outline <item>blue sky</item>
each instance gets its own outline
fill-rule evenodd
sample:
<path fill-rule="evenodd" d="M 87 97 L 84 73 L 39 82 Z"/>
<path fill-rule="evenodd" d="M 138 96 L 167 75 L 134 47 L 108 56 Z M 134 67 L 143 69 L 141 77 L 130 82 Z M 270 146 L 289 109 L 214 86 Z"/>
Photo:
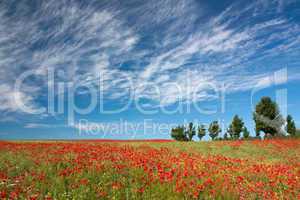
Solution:
<path fill-rule="evenodd" d="M 252 116 L 253 105 L 263 96 L 270 96 L 279 103 L 283 114 L 291 114 L 299 127 L 300 122 L 299 103 L 300 63 L 300 2 L 295 0 L 219 1 L 174 0 L 138 1 L 116 1 L 112 0 L 102 1 L 55 1 L 3 0 L 0 4 L 0 139 L 54 139 L 105 138 L 118 139 L 169 138 L 169 130 L 172 126 L 193 121 L 197 124 L 219 120 L 224 130 L 235 114 L 240 115 L 253 136 L 254 134 Z"/>

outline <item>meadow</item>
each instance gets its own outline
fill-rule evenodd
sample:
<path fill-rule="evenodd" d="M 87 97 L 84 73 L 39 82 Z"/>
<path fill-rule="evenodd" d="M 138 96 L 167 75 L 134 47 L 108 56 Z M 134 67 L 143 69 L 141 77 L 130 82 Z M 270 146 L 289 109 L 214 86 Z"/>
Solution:
<path fill-rule="evenodd" d="M 0 199 L 56 199 L 60 200 L 71 199 L 171 199 L 300 199 L 300 139 L 273 139 L 274 140 L 194 142 L 154 141 L 138 141 L 134 142 L 126 141 L 56 141 L 0 142 Z"/>

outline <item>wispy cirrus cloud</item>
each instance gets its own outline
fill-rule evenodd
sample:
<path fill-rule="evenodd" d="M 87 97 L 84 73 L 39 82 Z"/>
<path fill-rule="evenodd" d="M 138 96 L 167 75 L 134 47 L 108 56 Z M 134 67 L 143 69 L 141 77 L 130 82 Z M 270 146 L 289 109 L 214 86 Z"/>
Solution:
<path fill-rule="evenodd" d="M 207 90 L 207 82 L 215 85 L 222 84 L 227 86 L 227 92 L 245 91 L 254 87 L 257 82 L 271 75 L 270 67 L 275 71 L 286 66 L 274 66 L 274 63 L 261 63 L 271 61 L 277 55 L 285 56 L 289 57 L 290 52 L 299 53 L 298 47 L 294 45 L 299 43 L 298 38 L 300 27 L 295 23 L 291 22 L 283 16 L 273 16 L 276 12 L 271 9 L 266 8 L 260 12 L 257 9 L 257 3 L 253 3 L 244 9 L 238 9 L 237 4 L 230 7 L 222 13 L 201 24 L 201 27 L 187 37 L 178 45 L 173 48 L 167 48 L 157 56 L 153 57 L 150 63 L 141 74 L 140 79 L 141 82 L 149 80 L 156 81 L 160 84 L 163 91 L 163 95 L 169 101 L 159 102 L 168 105 L 176 102 L 180 96 L 189 100 L 206 100 L 205 95 L 198 99 L 192 99 L 192 94 Z M 180 86 L 182 91 L 193 91 L 189 94 L 182 95 L 178 90 L 176 91 L 169 87 L 163 88 L 164 83 L 171 86 L 175 83 Z M 272 18 L 268 19 L 263 19 L 266 9 Z M 150 88 L 142 87 L 139 93 L 144 93 Z M 176 41 L 177 35 L 166 40 Z M 185 83 L 188 79 L 192 80 L 192 84 L 186 85 Z M 296 70 L 295 66 L 289 66 L 290 71 Z M 161 75 L 165 78 L 162 82 Z"/>
<path fill-rule="evenodd" d="M 282 12 L 286 8 L 295 3 L 295 1 L 273 1 L 261 0 L 243 5 L 238 2 L 228 6 L 224 11 L 208 15 L 202 4 L 192 0 L 188 0 L 177 3 L 173 1 L 161 1 L 141 3 L 136 2 L 118 3 L 114 1 L 104 2 L 92 1 L 83 4 L 77 1 L 41 1 L 32 6 L 25 2 L 13 2 L 8 1 L 0 3 L 0 89 L 2 93 L 0 110 L 7 112 L 18 112 L 12 98 L 15 80 L 25 71 L 29 69 L 38 69 L 44 72 L 47 68 L 64 71 L 63 75 L 55 77 L 60 81 L 76 84 L 81 81 L 98 86 L 100 77 L 104 84 L 102 88 L 106 98 L 117 101 L 121 101 L 129 98 L 145 98 L 161 106 L 167 106 L 175 103 L 180 99 L 191 102 L 196 101 L 203 101 L 211 98 L 207 91 L 212 88 L 209 84 L 217 86 L 226 85 L 227 92 L 233 92 L 249 90 L 258 82 L 283 67 L 283 62 L 273 63 L 280 56 L 282 60 L 296 60 L 289 63 L 289 71 L 298 72 L 299 56 L 300 48 L 300 26 L 295 20 Z M 40 75 L 39 79 L 31 79 L 27 80 L 20 94 L 26 103 L 35 108 L 42 106 L 41 100 L 45 100 L 47 89 L 47 76 Z M 159 86 L 159 94 L 154 90 L 153 85 Z M 132 92 L 136 97 L 130 97 Z"/>
<path fill-rule="evenodd" d="M 117 18 L 118 10 L 109 10 L 106 5 L 103 9 L 94 9 L 92 3 L 82 7 L 76 2 L 67 5 L 65 1 L 60 2 L 50 1 L 44 1 L 37 5 L 38 9 L 31 12 L 31 7 L 24 2 L 2 2 L 0 5 L 0 55 L 1 75 L 0 80 L 2 95 L 1 99 L 2 105 L 0 109 L 8 112 L 18 110 L 14 103 L 13 92 L 15 81 L 22 73 L 29 69 L 33 69 L 46 70 L 47 68 L 60 69 L 64 71 L 63 81 L 68 81 L 75 82 L 82 78 L 82 73 L 87 72 L 93 74 L 102 70 L 106 74 L 108 79 L 112 79 L 114 74 L 113 70 L 109 70 L 109 64 L 108 59 L 120 56 L 131 49 L 139 39 L 130 28 Z M 47 87 L 46 76 L 40 76 L 40 80 L 27 80 L 24 85 L 20 94 L 27 103 L 34 102 L 33 100 L 45 94 L 45 87 Z M 9 13 L 13 6 L 16 7 L 14 11 Z M 78 63 L 88 63 L 81 65 Z M 30 91 L 25 90 L 30 87 Z M 36 90 L 32 91 L 33 86 Z"/>

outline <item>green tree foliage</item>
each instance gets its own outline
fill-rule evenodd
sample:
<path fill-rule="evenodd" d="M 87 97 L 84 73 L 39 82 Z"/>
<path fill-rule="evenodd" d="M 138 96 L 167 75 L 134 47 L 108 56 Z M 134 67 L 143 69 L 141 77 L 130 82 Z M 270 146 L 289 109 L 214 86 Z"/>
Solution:
<path fill-rule="evenodd" d="M 232 140 L 234 133 L 233 134 L 233 129 L 232 124 L 230 124 L 227 130 L 227 134 L 228 132 L 227 138 L 228 136 L 229 135 Z"/>
<path fill-rule="evenodd" d="M 171 132 L 171 137 L 176 140 L 179 141 L 188 141 L 188 138 L 187 138 L 184 126 L 179 126 L 177 127 L 172 129 Z"/>
<path fill-rule="evenodd" d="M 269 134 L 273 136 L 278 135 L 282 135 L 282 129 L 281 129 L 284 124 L 284 120 L 280 114 L 278 106 L 270 97 L 263 97 L 260 101 L 256 106 L 255 112 L 253 114 L 253 118 L 255 122 L 256 126 L 255 125 L 256 132 L 256 136 L 259 136 L 262 130 L 265 134 Z"/>
<path fill-rule="evenodd" d="M 228 136 L 227 132 L 226 132 L 223 137 L 225 139 L 223 140 L 228 140 Z"/>
<path fill-rule="evenodd" d="M 243 131 L 243 138 L 245 139 L 249 138 L 250 134 L 247 128 L 245 127 L 244 126 L 242 133 Z"/>
<path fill-rule="evenodd" d="M 286 131 L 292 136 L 296 136 L 296 130 L 297 132 L 296 128 L 295 123 L 291 115 L 289 115 L 287 116 L 287 120 Z"/>
<path fill-rule="evenodd" d="M 188 135 L 188 140 L 191 141 L 192 141 L 193 137 L 196 135 L 196 131 L 194 126 L 192 122 L 190 123 L 189 124 L 188 129 L 186 133 L 187 137 Z"/>
<path fill-rule="evenodd" d="M 235 115 L 231 124 L 228 131 L 231 137 L 231 138 L 235 139 L 239 139 L 240 137 L 240 133 L 243 131 L 244 123 L 241 118 L 238 117 L 238 115 Z"/>
<path fill-rule="evenodd" d="M 202 138 L 206 135 L 206 129 L 204 125 L 200 125 L 198 128 L 198 137 L 200 140 L 201 142 Z"/>
<path fill-rule="evenodd" d="M 217 121 L 213 121 L 210 125 L 208 130 L 209 134 L 209 136 L 213 139 L 211 140 L 215 140 L 215 139 L 221 131 L 221 129 Z"/>

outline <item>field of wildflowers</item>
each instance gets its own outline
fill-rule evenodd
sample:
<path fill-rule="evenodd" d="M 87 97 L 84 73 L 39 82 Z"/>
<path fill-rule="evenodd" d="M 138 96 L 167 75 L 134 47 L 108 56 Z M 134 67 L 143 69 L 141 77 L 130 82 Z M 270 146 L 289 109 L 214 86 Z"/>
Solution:
<path fill-rule="evenodd" d="M 193 142 L 187 143 L 182 142 L 160 141 L 115 142 L 105 141 L 80 141 L 72 142 L 66 141 L 36 142 L 0 142 L 0 199 L 7 199 L 107 199 L 239 199 L 300 199 L 300 139 L 285 139 L 281 140 Z"/>

